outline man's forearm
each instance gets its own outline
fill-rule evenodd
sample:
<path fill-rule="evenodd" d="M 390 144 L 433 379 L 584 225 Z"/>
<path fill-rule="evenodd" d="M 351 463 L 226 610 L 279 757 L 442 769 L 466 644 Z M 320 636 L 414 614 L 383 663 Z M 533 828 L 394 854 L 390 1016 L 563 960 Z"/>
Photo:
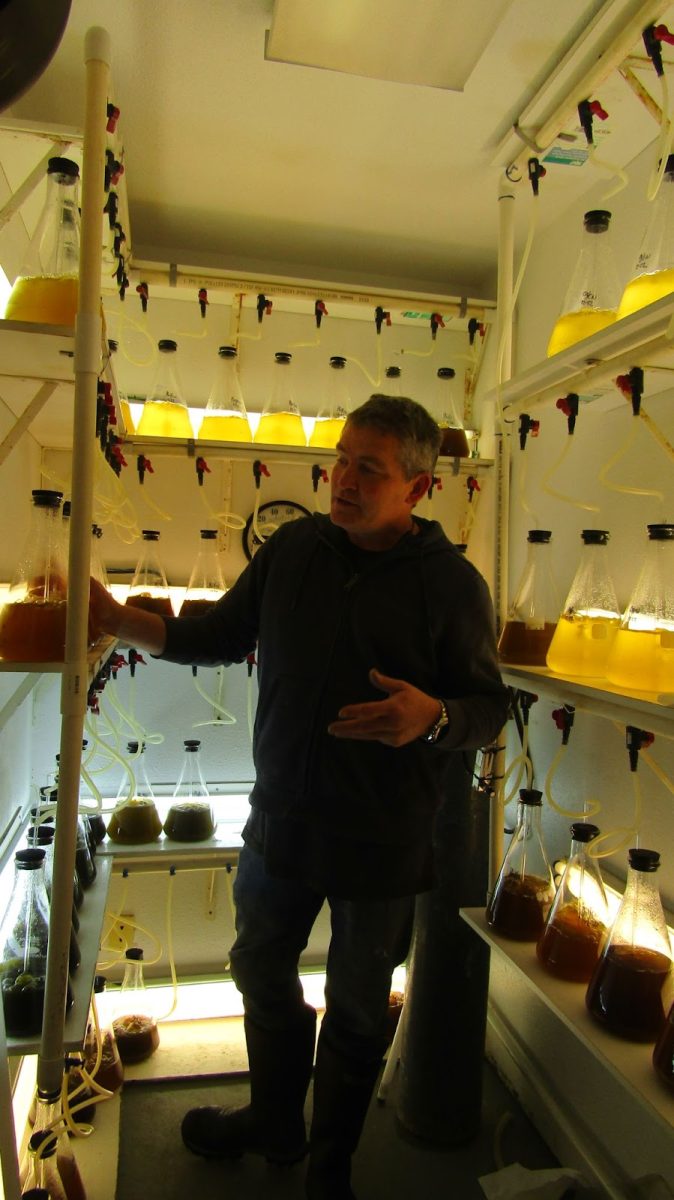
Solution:
<path fill-rule="evenodd" d="M 166 627 L 162 617 L 157 614 L 135 607 L 115 603 L 113 618 L 109 624 L 114 627 L 107 630 L 122 641 L 132 646 L 137 647 L 155 655 L 162 654 L 166 643 Z"/>

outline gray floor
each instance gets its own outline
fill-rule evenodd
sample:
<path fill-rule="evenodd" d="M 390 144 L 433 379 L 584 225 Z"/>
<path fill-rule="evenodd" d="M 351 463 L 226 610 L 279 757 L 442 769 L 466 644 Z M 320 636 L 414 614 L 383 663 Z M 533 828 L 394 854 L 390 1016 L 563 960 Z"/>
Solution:
<path fill-rule="evenodd" d="M 192 1106 L 209 1103 L 244 1104 L 248 1095 L 247 1078 L 230 1076 L 221 1080 L 125 1084 L 122 1096 L 120 1146 L 116 1200 L 182 1200 L 193 1195 L 205 1200 L 303 1200 L 304 1164 L 287 1170 L 274 1169 L 252 1155 L 234 1163 L 207 1162 L 188 1153 L 181 1144 L 179 1129 L 183 1113 Z M 478 1178 L 516 1160 L 531 1169 L 555 1165 L 555 1159 L 489 1064 L 484 1064 L 483 1117 L 481 1133 L 469 1146 L 453 1150 L 438 1150 L 413 1144 L 399 1135 L 395 1117 L 395 1080 L 385 1104 L 372 1102 L 354 1164 L 353 1183 L 358 1200 L 390 1200 L 394 1196 L 428 1200 L 485 1200 Z"/>

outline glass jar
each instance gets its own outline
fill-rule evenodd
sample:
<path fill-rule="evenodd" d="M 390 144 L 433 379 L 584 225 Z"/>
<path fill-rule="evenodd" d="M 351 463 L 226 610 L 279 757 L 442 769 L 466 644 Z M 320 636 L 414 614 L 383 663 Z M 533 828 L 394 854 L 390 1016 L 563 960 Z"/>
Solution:
<path fill-rule="evenodd" d="M 440 367 L 437 372 L 437 423 L 441 431 L 442 438 L 439 452 L 440 456 L 469 457 L 469 450 L 467 436 L 458 409 L 456 393 L 455 370 L 450 367 Z"/>
<path fill-rule="evenodd" d="M 196 739 L 184 740 L 184 756 L 181 772 L 173 796 L 172 802 L 163 827 L 167 837 L 177 842 L 194 842 L 203 841 L 211 837 L 215 831 L 215 825 L 212 805 L 207 786 L 203 778 L 199 758 L 200 741 Z"/>
<path fill-rule="evenodd" d="M 27 1147 L 25 1177 L 22 1188 L 22 1195 L 44 1196 L 49 1200 L 71 1200 L 68 1196 L 58 1168 L 57 1155 L 57 1136 L 52 1132 L 45 1130 L 37 1130 L 31 1134 Z"/>
<path fill-rule="evenodd" d="M 117 1091 L 123 1083 L 124 1072 L 111 1021 L 101 1019 L 96 998 L 103 995 L 106 984 L 105 976 L 99 974 L 95 976 L 92 996 L 83 1049 L 83 1054 L 86 1070 L 98 1085 L 112 1092 Z"/>
<path fill-rule="evenodd" d="M 131 769 L 129 775 L 124 775 L 118 791 L 114 808 L 108 824 L 107 833 L 112 841 L 119 844 L 147 844 L 158 840 L 162 831 L 162 823 L 158 812 L 152 787 L 147 775 L 144 756 L 145 744 L 130 740 L 127 744 L 127 751 L 131 757 L 129 765 Z"/>
<path fill-rule="evenodd" d="M 598 865 L 587 853 L 587 846 L 599 833 L 597 825 L 578 821 L 571 826 L 572 841 L 570 855 L 542 933 L 537 942 L 537 957 L 548 972 L 560 978 L 580 982 L 588 981 L 597 962 L 609 922 L 608 902 Z"/>
<path fill-rule="evenodd" d="M 671 971 L 671 951 L 668 933 L 655 875 L 660 863 L 660 856 L 656 851 L 634 848 L 629 851 L 629 866 L 624 894 L 599 960 L 590 979 L 586 994 L 586 1005 L 592 1017 L 618 1036 L 637 1042 L 655 1042 L 661 1031 L 665 1018 L 663 990 Z"/>
<path fill-rule="evenodd" d="M 143 971 L 143 950 L 135 947 L 127 949 L 124 975 L 117 1006 L 118 1014 L 113 1020 L 113 1029 L 122 1063 L 126 1065 L 140 1062 L 148 1058 L 158 1047 L 160 1038 L 156 1020 L 149 1012 L 149 1008 Z"/>
<path fill-rule="evenodd" d="M 15 875 L 12 895 L 0 928 L 0 976 L 4 1017 L 7 1034 L 13 1037 L 27 1037 L 39 1035 L 42 1027 L 46 973 L 49 921 L 49 906 L 44 879 L 45 849 L 37 847 L 16 851 L 14 858 Z"/>
<path fill-rule="evenodd" d="M 199 616 L 208 610 L 227 591 L 223 574 L 221 560 L 217 544 L 217 531 L 213 529 L 201 529 L 200 534 L 200 548 L 192 569 L 187 589 L 179 612 L 180 616 Z"/>
<path fill-rule="evenodd" d="M 238 374 L 237 351 L 234 346 L 220 346 L 218 351 L 219 361 L 198 434 L 199 440 L 209 440 L 235 442 L 252 442 L 252 436 Z"/>
<path fill-rule="evenodd" d="M 319 409 L 313 429 L 309 439 L 309 445 L 324 448 L 334 448 L 339 440 L 346 419 L 351 409 L 351 399 L 347 371 L 347 359 L 341 356 L 331 356 L 329 360 L 329 370 L 327 379 L 325 400 Z"/>
<path fill-rule="evenodd" d="M 621 284 L 614 257 L 609 230 L 611 213 L 605 210 L 592 210 L 585 213 L 583 220 L 583 232 L 580 250 L 560 314 L 553 328 L 547 348 L 547 355 L 552 356 L 616 322 L 621 292 Z"/>
<path fill-rule="evenodd" d="M 554 880 L 543 842 L 541 827 L 542 792 L 534 789 L 521 789 L 519 795 L 517 823 L 487 907 L 487 923 L 503 936 L 514 940 L 536 942 L 542 933 L 555 893 Z"/>
<path fill-rule="evenodd" d="M 670 154 L 667 159 L 657 195 L 652 205 L 648 222 L 633 272 L 621 298 L 618 311 L 619 318 L 626 316 L 674 292 L 674 154 Z"/>
<path fill-rule="evenodd" d="M 125 602 L 127 606 L 137 607 L 162 616 L 174 616 L 166 575 L 157 547 L 161 536 L 158 530 L 143 529 L 142 534 L 143 545 L 132 581 Z"/>
<path fill-rule="evenodd" d="M 30 530 L 11 583 L 7 599 L 0 613 L 0 660 L 16 662 L 63 662 L 65 654 L 67 563 L 60 521 L 61 492 L 36 488 L 32 493 L 32 509 Z"/>
<path fill-rule="evenodd" d="M 608 656 L 620 622 L 620 613 L 615 589 L 609 573 L 605 548 L 610 536 L 606 530 L 586 529 L 581 534 L 584 548 L 569 592 L 546 655 L 547 665 L 551 671 L 578 676 L 603 677 Z"/>
<path fill-rule="evenodd" d="M 293 387 L 292 354 L 278 351 L 275 355 L 275 362 L 269 399 L 265 404 L 253 440 L 257 443 L 306 446 L 306 436 L 298 404 L 295 399 Z"/>
<path fill-rule="evenodd" d="M 27 1153 L 20 1165 L 20 1180 L 30 1187 L 30 1173 L 33 1162 L 39 1162 L 45 1152 L 39 1148 L 36 1156 L 32 1147 L 41 1148 L 47 1138 L 55 1143 L 48 1156 L 48 1161 L 51 1165 L 43 1183 L 37 1186 L 47 1186 L 51 1200 L 86 1200 L 86 1193 L 79 1169 L 65 1125 L 60 1094 L 52 1095 L 44 1094 L 38 1090 L 36 1101 L 33 1133 L 27 1147 Z"/>
<path fill-rule="evenodd" d="M 163 339 L 158 342 L 159 355 L 153 383 L 144 403 L 137 429 L 137 437 L 155 436 L 173 438 L 192 439 L 194 434 L 187 405 L 184 399 L 181 385 L 179 381 L 175 358 L 177 351 L 177 343 L 170 339 Z"/>
<path fill-rule="evenodd" d="M 49 908 L 51 904 L 54 842 L 55 830 L 54 825 L 44 825 L 40 827 L 28 827 L 27 834 L 28 846 L 38 847 L 46 852 L 43 862 L 43 875 Z M 81 953 L 77 936 L 77 930 L 79 926 L 79 918 L 73 902 L 72 910 L 69 952 L 69 973 L 76 971 L 81 962 Z"/>
<path fill-rule="evenodd" d="M 5 309 L 5 319 L 72 327 L 75 322 L 78 304 L 79 250 L 79 166 L 68 158 L 54 157 L 49 159 L 47 170 L 47 196 L 23 263 L 13 287 Z"/>
<path fill-rule="evenodd" d="M 622 617 L 606 663 L 606 678 L 611 682 L 628 690 L 669 693 L 674 692 L 674 524 L 648 524 L 648 542 L 646 554 L 635 588 Z"/>
<path fill-rule="evenodd" d="M 546 655 L 554 634 L 560 611 L 555 580 L 552 573 L 551 556 L 551 531 L 534 529 L 528 532 L 528 550 L 525 568 L 498 642 L 498 651 L 501 662 L 545 666 Z"/>

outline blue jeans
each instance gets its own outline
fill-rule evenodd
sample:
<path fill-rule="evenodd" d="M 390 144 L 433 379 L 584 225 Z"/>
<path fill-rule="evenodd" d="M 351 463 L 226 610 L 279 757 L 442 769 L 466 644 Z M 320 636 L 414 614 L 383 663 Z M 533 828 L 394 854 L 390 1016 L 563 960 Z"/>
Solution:
<path fill-rule="evenodd" d="M 345 900 L 327 896 L 331 917 L 331 934 L 326 971 L 326 1008 L 321 1035 L 336 1052 L 360 1060 L 381 1058 L 388 1042 L 387 1015 L 392 972 L 407 956 L 413 921 L 414 897 L 378 900 Z M 299 882 L 273 878 L 266 873 L 262 856 L 248 846 L 242 847 L 234 889 L 237 936 L 230 955 L 231 974 L 243 998 L 245 1015 L 261 1028 L 280 1031 L 295 1026 L 304 1006 L 303 994 L 297 965 L 325 897 Z"/>

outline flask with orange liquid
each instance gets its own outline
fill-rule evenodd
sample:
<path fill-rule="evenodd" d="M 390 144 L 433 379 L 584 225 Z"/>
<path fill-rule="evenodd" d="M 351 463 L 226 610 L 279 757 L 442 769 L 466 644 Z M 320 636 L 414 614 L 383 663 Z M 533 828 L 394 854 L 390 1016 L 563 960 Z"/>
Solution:
<path fill-rule="evenodd" d="M 446 456 L 457 457 L 469 457 L 468 441 L 462 421 L 459 415 L 456 399 L 455 369 L 448 367 L 440 367 L 437 372 L 438 385 L 437 421 L 442 434 L 442 439 L 439 453 Z"/>
<path fill-rule="evenodd" d="M 0 660 L 16 662 L 59 662 L 64 660 L 65 648 L 67 559 L 60 517 L 62 492 L 36 488 L 32 493 L 32 517 L 30 531 L 10 587 L 6 603 L 0 612 Z"/>
<path fill-rule="evenodd" d="M 331 356 L 329 362 L 330 369 L 327 384 L 326 402 L 319 410 L 309 441 L 309 445 L 325 448 L 334 448 L 339 440 L 345 421 L 351 409 L 351 400 L 346 370 L 347 360 L 341 356 Z"/>
<path fill-rule="evenodd" d="M 152 436 L 192 439 L 194 433 L 178 377 L 175 360 L 178 345 L 173 339 L 163 339 L 158 342 L 159 357 L 153 385 L 145 400 L 137 429 L 137 437 Z"/>
<path fill-rule="evenodd" d="M 264 406 L 253 440 L 257 443 L 306 446 L 306 436 L 299 408 L 294 397 L 292 382 L 292 354 L 278 351 L 275 355 L 275 365 L 270 399 Z"/>
<path fill-rule="evenodd" d="M 548 357 L 553 355 L 608 326 L 616 321 L 621 292 L 621 285 L 614 259 L 609 232 L 611 213 L 605 210 L 591 210 L 584 214 L 584 230 L 581 247 L 560 314 L 553 328 L 547 349 Z"/>
<path fill-rule="evenodd" d="M 597 962 L 609 922 L 608 902 L 597 863 L 587 854 L 587 846 L 599 833 L 597 826 L 587 822 L 574 822 L 571 827 L 571 852 L 545 925 L 537 943 L 537 957 L 548 972 L 557 977 L 578 982 L 587 982 Z"/>
<path fill-rule="evenodd" d="M 216 373 L 198 433 L 198 439 L 239 442 L 251 442 L 252 436 L 240 384 L 237 367 L 237 349 L 232 346 L 220 346 L 218 352 L 219 359 Z"/>
<path fill-rule="evenodd" d="M 73 327 L 78 305 L 78 292 L 80 224 L 78 191 L 79 169 L 78 164 L 67 158 L 55 157 L 49 159 L 47 171 L 47 198 L 18 276 L 14 284 L 5 309 L 5 319 Z"/>
<path fill-rule="evenodd" d="M 217 545 L 217 531 L 213 529 L 202 529 L 200 533 L 201 541 L 200 549 L 191 572 L 187 590 L 180 609 L 180 616 L 199 616 L 206 612 L 226 591 L 226 587 Z"/>
<path fill-rule="evenodd" d="M 553 637 L 560 609 L 557 599 L 557 589 L 552 573 L 550 557 L 551 531 L 534 529 L 528 532 L 528 553 L 524 571 L 498 642 L 499 657 L 503 662 L 530 665 L 545 666 L 547 652 Z"/>
<path fill-rule="evenodd" d="M 156 530 L 142 530 L 143 546 L 125 603 L 164 616 L 174 616 L 166 575 L 158 551 L 158 544 L 161 534 Z"/>
<path fill-rule="evenodd" d="M 541 827 L 541 813 L 542 793 L 535 789 L 520 789 L 519 797 L 517 823 L 486 911 L 487 923 L 503 936 L 517 941 L 536 942 L 543 930 L 555 893 L 554 880 L 543 842 Z"/>
<path fill-rule="evenodd" d="M 608 569 L 605 549 L 610 535 L 606 530 L 586 529 L 581 532 L 584 549 L 565 604 L 548 649 L 546 659 L 548 667 L 553 671 L 579 676 L 600 677 L 604 675 L 607 658 L 620 621 L 620 615 L 616 594 Z"/>
<path fill-rule="evenodd" d="M 674 292 L 674 153 L 668 157 L 660 185 L 643 238 L 633 273 L 624 290 L 618 309 L 618 317 L 622 318 Z"/>
<path fill-rule="evenodd" d="M 668 693 L 674 691 L 674 524 L 648 524 L 648 545 L 647 554 L 633 593 L 621 619 L 607 659 L 605 673 L 609 681 L 628 690 Z"/>

